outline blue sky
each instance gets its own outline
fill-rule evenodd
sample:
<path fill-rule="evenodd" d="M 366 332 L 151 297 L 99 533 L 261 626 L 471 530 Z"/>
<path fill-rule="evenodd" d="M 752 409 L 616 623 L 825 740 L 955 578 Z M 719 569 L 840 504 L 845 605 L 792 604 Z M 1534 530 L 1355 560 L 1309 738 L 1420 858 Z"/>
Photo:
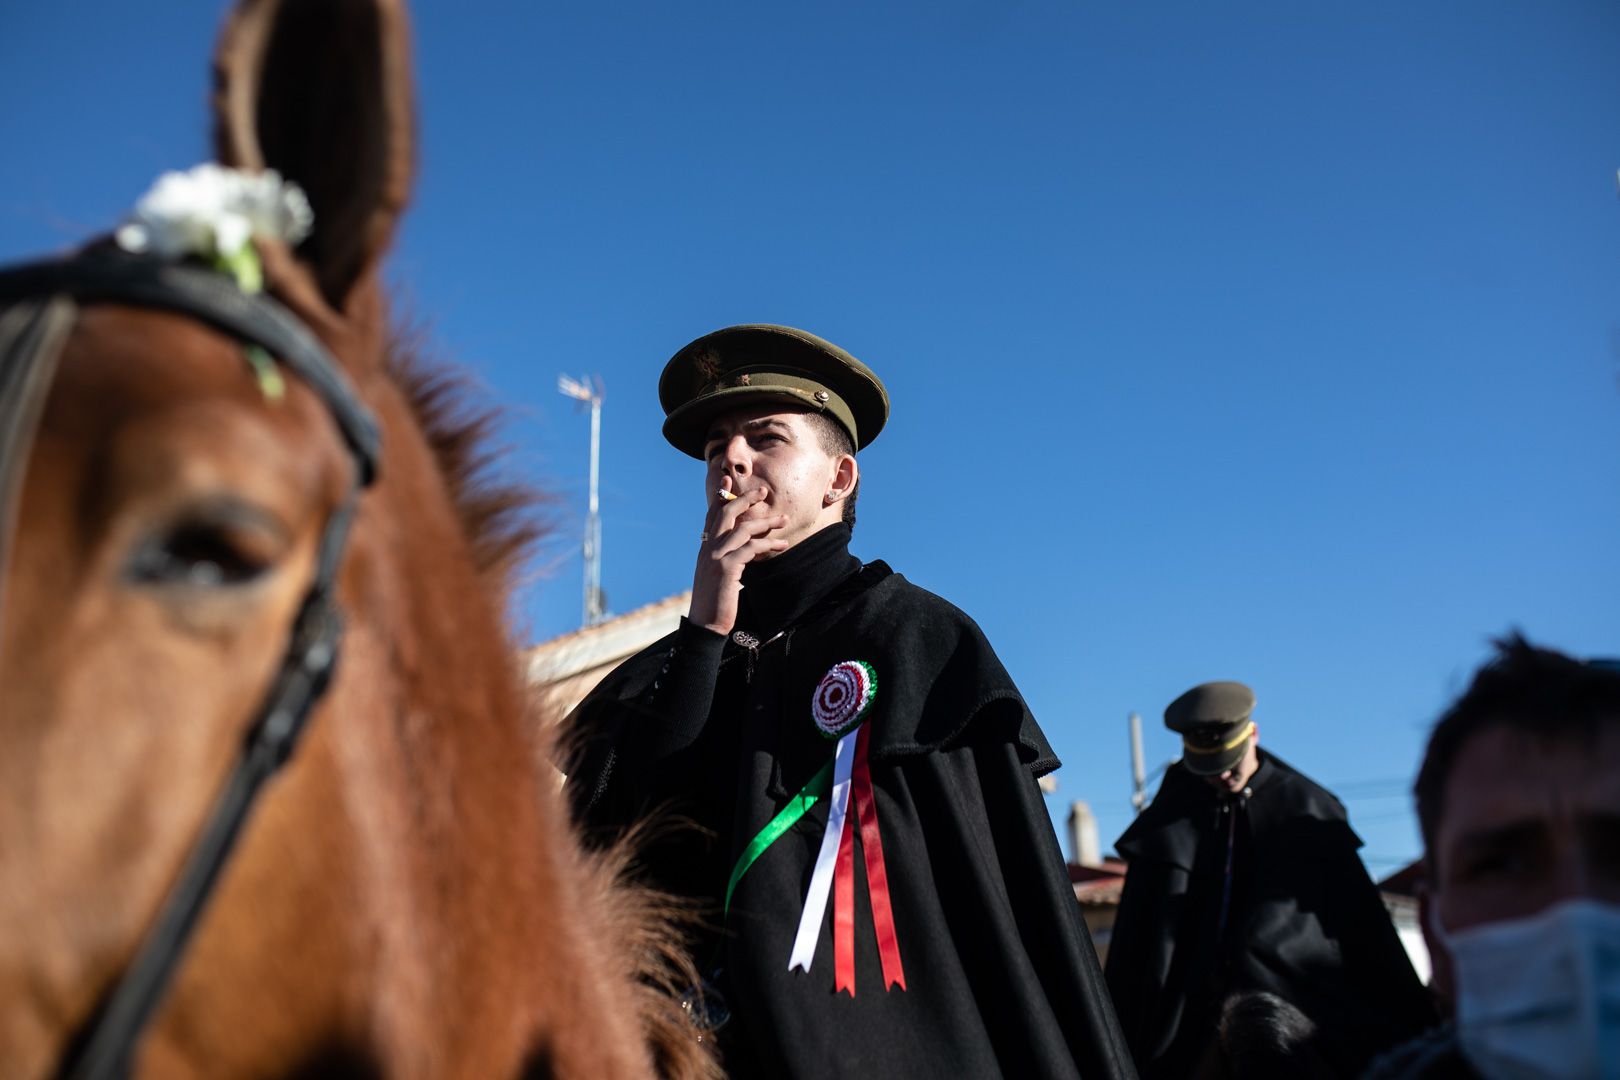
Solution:
<path fill-rule="evenodd" d="M 699 333 L 744 320 L 800 324 L 845 346 L 885 377 L 895 405 L 890 427 L 867 453 L 856 549 L 952 600 L 980 621 L 1066 762 L 1051 809 L 1090 799 L 1107 845 L 1129 823 L 1126 714 L 1142 712 L 1152 761 L 1177 752 L 1158 720 L 1166 702 L 1203 679 L 1240 678 L 1257 688 L 1262 742 L 1345 796 L 1375 874 L 1418 851 L 1405 792 L 1429 722 L 1507 628 L 1579 653 L 1615 652 L 1620 538 L 1620 7 L 1608 2 L 1114 4 L 976 1 L 939 3 L 423 4 L 417 14 L 422 177 L 390 271 L 408 305 L 509 410 L 507 469 L 556 493 L 555 538 L 538 556 L 516 614 L 536 639 L 578 623 L 588 421 L 553 389 L 559 372 L 600 374 L 607 387 L 603 457 L 604 583 L 612 609 L 624 612 L 687 587 L 702 515 L 701 469 L 661 442 L 655 382 L 664 358 Z M 0 21 L 0 259 L 54 249 L 113 224 L 158 173 L 205 157 L 207 58 L 223 7 L 127 4 L 7 5 Z"/>

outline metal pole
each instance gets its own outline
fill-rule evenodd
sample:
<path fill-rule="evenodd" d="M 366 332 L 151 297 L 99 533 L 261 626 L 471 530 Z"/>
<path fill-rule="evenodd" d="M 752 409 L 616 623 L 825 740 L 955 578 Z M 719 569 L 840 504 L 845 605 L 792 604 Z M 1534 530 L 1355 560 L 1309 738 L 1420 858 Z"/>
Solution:
<path fill-rule="evenodd" d="M 1140 814 L 1146 803 L 1145 784 L 1145 770 L 1140 717 L 1138 713 L 1132 711 L 1129 715 L 1129 725 L 1133 787 L 1131 802 L 1135 814 Z"/>
<path fill-rule="evenodd" d="M 587 627 L 600 623 L 606 616 L 605 598 L 601 588 L 601 528 L 599 504 L 600 413 L 604 395 L 600 380 L 591 381 L 584 378 L 577 380 L 563 374 L 558 380 L 558 392 L 577 401 L 589 404 L 591 411 L 591 438 L 588 512 L 582 542 L 584 577 L 582 622 Z"/>
<path fill-rule="evenodd" d="M 602 621 L 605 615 L 605 605 L 601 588 L 601 544 L 599 502 L 599 463 L 601 396 L 598 392 L 591 397 L 591 433 L 589 505 L 584 544 L 585 577 L 584 624 L 591 627 Z"/>

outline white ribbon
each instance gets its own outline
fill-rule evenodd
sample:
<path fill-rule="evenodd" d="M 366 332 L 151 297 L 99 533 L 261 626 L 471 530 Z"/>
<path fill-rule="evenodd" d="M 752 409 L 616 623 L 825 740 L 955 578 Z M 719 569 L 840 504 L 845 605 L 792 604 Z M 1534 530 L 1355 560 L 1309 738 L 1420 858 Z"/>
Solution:
<path fill-rule="evenodd" d="M 814 956 L 833 880 L 837 855 L 845 823 L 851 785 L 851 777 L 857 729 L 839 738 L 835 753 L 834 774 L 826 827 L 811 879 L 790 959 L 789 970 L 800 968 L 808 973 Z"/>

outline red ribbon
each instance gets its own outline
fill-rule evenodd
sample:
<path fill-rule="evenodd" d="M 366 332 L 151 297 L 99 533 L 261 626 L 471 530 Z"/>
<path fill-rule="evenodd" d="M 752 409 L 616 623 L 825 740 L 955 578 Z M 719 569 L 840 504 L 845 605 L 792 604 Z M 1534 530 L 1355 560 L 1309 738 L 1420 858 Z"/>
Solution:
<path fill-rule="evenodd" d="M 834 931 L 835 993 L 847 989 L 853 998 L 855 992 L 853 886 L 853 815 L 846 814 L 835 864 L 834 891 Z M 858 740 L 856 754 L 859 762 L 860 744 Z"/>
<path fill-rule="evenodd" d="M 869 725 L 863 725 L 858 732 L 852 767 L 850 796 L 853 812 L 846 816 L 836 862 L 834 885 L 834 917 L 835 991 L 848 989 L 852 997 L 855 992 L 854 950 L 853 875 L 853 824 L 858 816 L 861 842 L 873 919 L 886 991 L 895 986 L 907 989 L 894 925 L 885 864 L 867 755 Z"/>
<path fill-rule="evenodd" d="M 868 725 L 863 725 L 858 735 L 852 774 L 851 796 L 858 817 L 872 912 L 886 992 L 895 985 L 904 991 L 906 984 L 893 919 L 887 877 L 867 756 Z"/>

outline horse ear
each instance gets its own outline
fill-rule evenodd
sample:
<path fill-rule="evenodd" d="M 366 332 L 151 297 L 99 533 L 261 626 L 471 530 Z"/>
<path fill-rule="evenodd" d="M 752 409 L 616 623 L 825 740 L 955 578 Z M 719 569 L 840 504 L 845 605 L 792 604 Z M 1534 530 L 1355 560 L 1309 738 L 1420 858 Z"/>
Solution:
<path fill-rule="evenodd" d="M 274 169 L 303 188 L 315 213 L 314 231 L 297 249 L 297 257 L 311 269 L 327 303 L 337 312 L 349 311 L 356 287 L 379 260 L 406 205 L 413 174 L 414 124 L 407 21 L 400 0 L 240 0 L 224 31 L 215 59 L 214 138 L 217 159 L 224 165 L 250 170 Z"/>

